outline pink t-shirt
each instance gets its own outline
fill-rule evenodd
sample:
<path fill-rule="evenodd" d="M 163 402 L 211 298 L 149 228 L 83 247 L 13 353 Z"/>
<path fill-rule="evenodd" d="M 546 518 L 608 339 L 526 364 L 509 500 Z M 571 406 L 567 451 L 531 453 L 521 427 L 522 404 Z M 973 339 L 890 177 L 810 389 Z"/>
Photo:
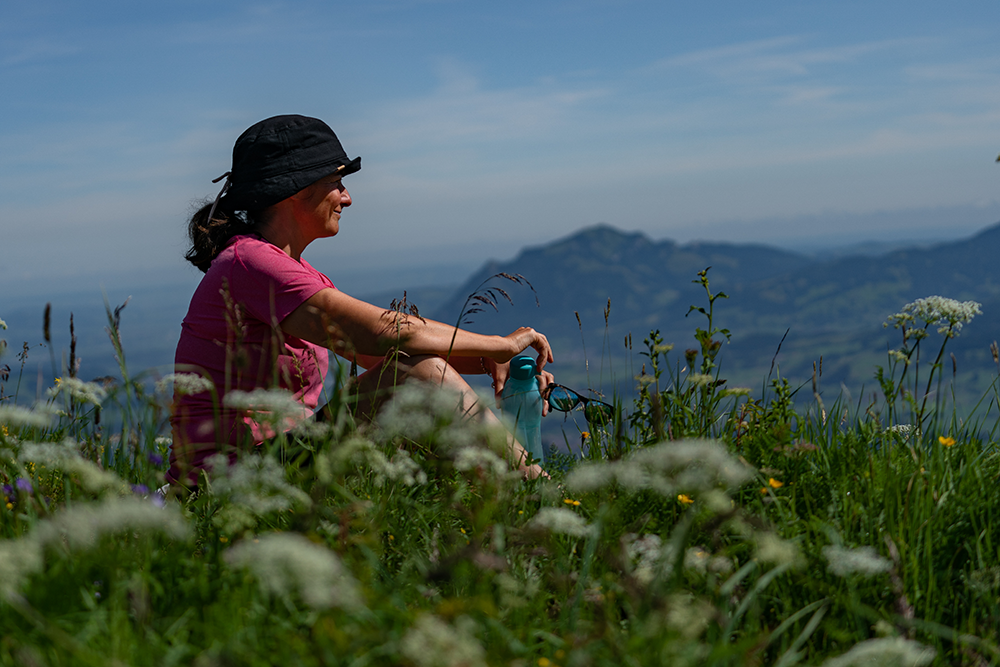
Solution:
<path fill-rule="evenodd" d="M 317 407 L 328 366 L 327 349 L 280 332 L 280 322 L 299 306 L 322 289 L 335 287 L 330 280 L 303 260 L 299 263 L 257 234 L 237 235 L 212 263 L 195 292 L 183 324 L 175 358 L 175 370 L 179 373 L 197 373 L 212 380 L 217 391 L 190 395 L 176 394 L 171 419 L 173 434 L 168 481 L 175 482 L 186 474 L 193 483 L 206 458 L 225 450 L 235 460 L 235 447 L 257 444 L 274 435 L 245 412 L 217 405 L 229 391 L 276 387 L 289 390 L 303 405 L 303 418 Z"/>

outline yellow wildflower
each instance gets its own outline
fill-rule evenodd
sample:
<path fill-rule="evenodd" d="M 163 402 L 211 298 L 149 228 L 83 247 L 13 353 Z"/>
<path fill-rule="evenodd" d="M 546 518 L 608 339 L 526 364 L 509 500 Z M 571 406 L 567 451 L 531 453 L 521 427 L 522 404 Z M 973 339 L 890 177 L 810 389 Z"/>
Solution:
<path fill-rule="evenodd" d="M 577 506 L 581 505 L 580 501 L 576 500 L 568 499 L 564 499 L 563 502 L 568 505 Z"/>
<path fill-rule="evenodd" d="M 540 657 L 537 661 L 538 667 L 551 667 L 552 663 L 548 658 L 544 657 Z"/>
<path fill-rule="evenodd" d="M 12 503 L 8 502 L 7 504 L 6 502 L 6 507 L 8 510 L 12 510 L 14 506 L 13 505 Z"/>
<path fill-rule="evenodd" d="M 954 438 L 942 436 L 939 436 L 938 440 L 940 444 L 946 447 L 950 447 L 957 443 Z"/>
<path fill-rule="evenodd" d="M 590 433 L 587 431 L 582 431 L 581 433 L 581 437 L 584 441 L 590 437 Z"/>
<path fill-rule="evenodd" d="M 228 541 L 228 537 L 224 536 L 220 536 L 218 540 L 222 543 L 227 543 Z"/>
<path fill-rule="evenodd" d="M 769 478 L 768 485 L 773 489 L 777 489 L 783 487 L 784 483 L 780 481 L 773 478 Z"/>
<path fill-rule="evenodd" d="M 694 500 L 685 494 L 679 494 L 676 499 L 683 504 L 688 505 L 693 504 Z"/>

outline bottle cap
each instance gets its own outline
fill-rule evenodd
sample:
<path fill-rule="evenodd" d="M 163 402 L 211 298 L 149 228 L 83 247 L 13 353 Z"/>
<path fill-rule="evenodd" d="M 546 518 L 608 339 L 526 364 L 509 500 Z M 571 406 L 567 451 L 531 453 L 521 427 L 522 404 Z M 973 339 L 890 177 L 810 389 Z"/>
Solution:
<path fill-rule="evenodd" d="M 537 374 L 537 370 L 535 362 L 531 356 L 525 355 L 520 355 L 510 360 L 510 374 L 514 379 L 524 381 L 532 379 Z"/>

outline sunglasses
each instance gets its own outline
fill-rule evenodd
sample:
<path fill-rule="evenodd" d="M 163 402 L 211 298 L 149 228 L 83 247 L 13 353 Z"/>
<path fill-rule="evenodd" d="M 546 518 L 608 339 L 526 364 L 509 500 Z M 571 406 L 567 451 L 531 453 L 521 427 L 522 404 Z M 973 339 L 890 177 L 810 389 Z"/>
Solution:
<path fill-rule="evenodd" d="M 589 423 L 607 424 L 612 421 L 614 414 L 614 407 L 606 402 L 587 398 L 568 388 L 557 384 L 550 384 L 546 389 L 545 397 L 548 401 L 551 408 L 563 412 L 569 412 L 582 403 L 585 417 Z"/>

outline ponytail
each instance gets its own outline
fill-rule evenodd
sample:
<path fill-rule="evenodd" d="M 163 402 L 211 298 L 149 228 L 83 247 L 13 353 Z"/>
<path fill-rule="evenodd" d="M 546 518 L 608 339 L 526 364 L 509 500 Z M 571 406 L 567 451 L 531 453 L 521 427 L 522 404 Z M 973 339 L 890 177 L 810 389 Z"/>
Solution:
<path fill-rule="evenodd" d="M 231 238 L 237 235 L 254 231 L 259 221 L 258 212 L 241 212 L 227 211 L 217 206 L 213 212 L 213 205 L 210 200 L 194 213 L 188 225 L 188 235 L 192 245 L 184 257 L 204 273 L 221 251 L 227 247 Z"/>

